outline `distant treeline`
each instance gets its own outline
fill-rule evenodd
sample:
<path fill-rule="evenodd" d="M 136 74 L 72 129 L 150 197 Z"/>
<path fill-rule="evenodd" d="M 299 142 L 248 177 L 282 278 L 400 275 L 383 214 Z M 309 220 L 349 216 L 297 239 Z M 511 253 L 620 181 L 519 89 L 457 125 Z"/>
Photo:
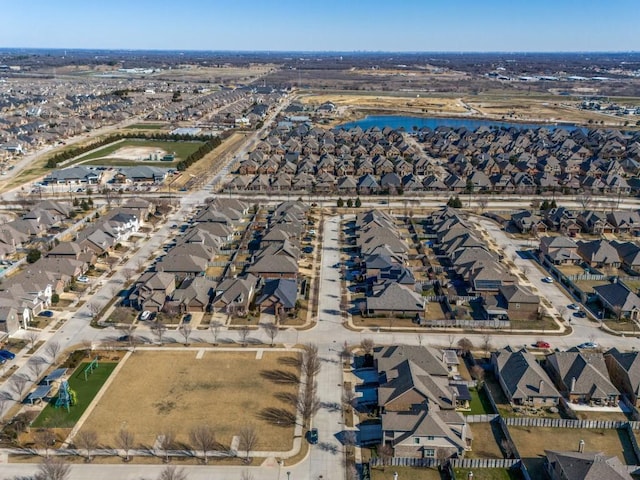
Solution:
<path fill-rule="evenodd" d="M 183 160 L 177 163 L 177 170 L 184 170 L 221 144 L 220 138 L 216 136 L 215 137 L 185 134 L 155 133 L 144 134 L 131 132 L 132 133 L 120 133 L 114 134 L 86 145 L 70 148 L 56 154 L 47 160 L 46 168 L 55 168 L 61 163 L 96 149 L 110 144 L 120 140 L 129 139 L 153 140 L 164 141 L 197 141 L 204 142 L 202 146 Z"/>

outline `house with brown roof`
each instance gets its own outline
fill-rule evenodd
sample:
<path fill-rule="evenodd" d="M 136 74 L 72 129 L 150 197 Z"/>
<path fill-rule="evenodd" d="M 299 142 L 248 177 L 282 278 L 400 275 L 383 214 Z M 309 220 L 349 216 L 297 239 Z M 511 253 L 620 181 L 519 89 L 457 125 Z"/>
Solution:
<path fill-rule="evenodd" d="M 129 297 L 130 304 L 135 308 L 152 312 L 157 312 L 161 311 L 165 304 L 171 297 L 176 288 L 175 276 L 173 274 L 161 272 L 147 272 L 140 276 L 134 285 L 133 292 Z"/>
<path fill-rule="evenodd" d="M 214 312 L 225 312 L 229 314 L 240 316 L 245 316 L 255 296 L 259 280 L 255 275 L 248 274 L 244 276 L 233 278 L 228 278 L 219 283 L 215 288 L 215 296 L 212 304 Z"/>
<path fill-rule="evenodd" d="M 622 352 L 615 348 L 612 348 L 605 353 L 605 361 L 609 374 L 611 380 L 614 385 L 622 394 L 626 396 L 630 403 L 638 407 L 640 406 L 640 352 L 635 351 L 629 352 Z"/>

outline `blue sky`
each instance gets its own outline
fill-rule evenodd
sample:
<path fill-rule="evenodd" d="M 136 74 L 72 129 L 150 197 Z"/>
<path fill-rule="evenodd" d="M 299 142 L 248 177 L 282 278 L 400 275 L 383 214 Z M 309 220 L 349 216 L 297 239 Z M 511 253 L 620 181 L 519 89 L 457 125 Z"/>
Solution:
<path fill-rule="evenodd" d="M 164 49 L 204 50 L 391 51 L 640 51 L 640 6 L 637 0 L 453 0 L 229 0 L 225 1 L 213 0 L 0 0 L 3 23 L 0 33 L 0 47 Z"/>

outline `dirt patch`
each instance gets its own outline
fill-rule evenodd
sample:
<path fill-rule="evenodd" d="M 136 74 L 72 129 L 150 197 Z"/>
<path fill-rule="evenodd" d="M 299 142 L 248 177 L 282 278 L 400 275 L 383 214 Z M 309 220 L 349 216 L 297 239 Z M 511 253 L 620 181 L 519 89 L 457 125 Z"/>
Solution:
<path fill-rule="evenodd" d="M 187 352 L 138 351 L 130 357 L 82 428 L 94 430 L 99 433 L 100 441 L 104 446 L 114 446 L 114 433 L 122 427 L 134 432 L 137 445 L 151 446 L 162 430 L 171 429 L 177 433 L 177 441 L 188 444 L 188 432 L 197 425 L 208 424 L 214 428 L 218 443 L 229 446 L 233 437 L 247 424 L 255 425 L 259 439 L 256 450 L 286 451 L 292 448 L 293 426 L 279 426 L 264 419 L 263 411 L 270 409 L 294 413 L 294 406 L 282 399 L 297 395 L 297 384 L 276 382 L 262 372 L 283 372 L 295 376 L 299 373 L 294 365 L 297 353 L 265 352 L 261 359 L 256 360 L 256 352 L 205 352 L 201 359 L 196 359 L 197 350 Z"/>

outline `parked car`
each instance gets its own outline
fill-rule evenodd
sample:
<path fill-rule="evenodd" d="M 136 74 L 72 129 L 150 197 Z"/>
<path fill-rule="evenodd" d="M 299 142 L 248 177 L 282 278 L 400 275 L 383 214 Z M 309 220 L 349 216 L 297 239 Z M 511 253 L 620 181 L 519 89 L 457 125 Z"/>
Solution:
<path fill-rule="evenodd" d="M 192 314 L 188 313 L 183 318 L 183 323 L 190 323 L 192 319 Z"/>
<path fill-rule="evenodd" d="M 140 315 L 140 320 L 145 321 L 149 319 L 150 319 L 151 315 L 151 313 L 152 312 L 144 310 Z"/>
<path fill-rule="evenodd" d="M 551 348 L 550 344 L 548 342 L 544 341 L 537 341 L 534 345 L 536 348 L 547 349 Z"/>
<path fill-rule="evenodd" d="M 41 312 L 40 311 L 39 316 L 51 318 L 52 316 L 53 318 L 54 312 L 49 310 L 45 310 Z"/>
<path fill-rule="evenodd" d="M 583 311 L 576 311 L 573 315 L 574 317 L 581 318 L 586 318 L 587 316 L 585 312 Z"/>
<path fill-rule="evenodd" d="M 543 278 L 542 277 L 542 282 L 547 283 L 553 283 L 554 281 L 552 277 L 548 276 Z"/>
<path fill-rule="evenodd" d="M 586 342 L 579 345 L 578 344 L 578 348 L 583 349 L 591 349 L 598 348 L 598 344 L 595 342 Z"/>
<path fill-rule="evenodd" d="M 310 444 L 314 445 L 318 443 L 318 430 L 317 428 L 313 428 L 307 432 L 307 439 Z"/>
<path fill-rule="evenodd" d="M 86 275 L 82 275 L 78 277 L 77 278 L 77 282 L 82 283 L 89 283 L 89 277 L 85 276 Z"/>
<path fill-rule="evenodd" d="M 579 305 L 578 305 L 574 303 L 570 304 L 566 307 L 572 310 L 578 310 L 580 308 Z"/>
<path fill-rule="evenodd" d="M 14 359 L 16 355 L 12 352 L 8 350 L 4 349 L 0 349 L 0 358 L 3 358 L 7 360 L 12 360 Z"/>

